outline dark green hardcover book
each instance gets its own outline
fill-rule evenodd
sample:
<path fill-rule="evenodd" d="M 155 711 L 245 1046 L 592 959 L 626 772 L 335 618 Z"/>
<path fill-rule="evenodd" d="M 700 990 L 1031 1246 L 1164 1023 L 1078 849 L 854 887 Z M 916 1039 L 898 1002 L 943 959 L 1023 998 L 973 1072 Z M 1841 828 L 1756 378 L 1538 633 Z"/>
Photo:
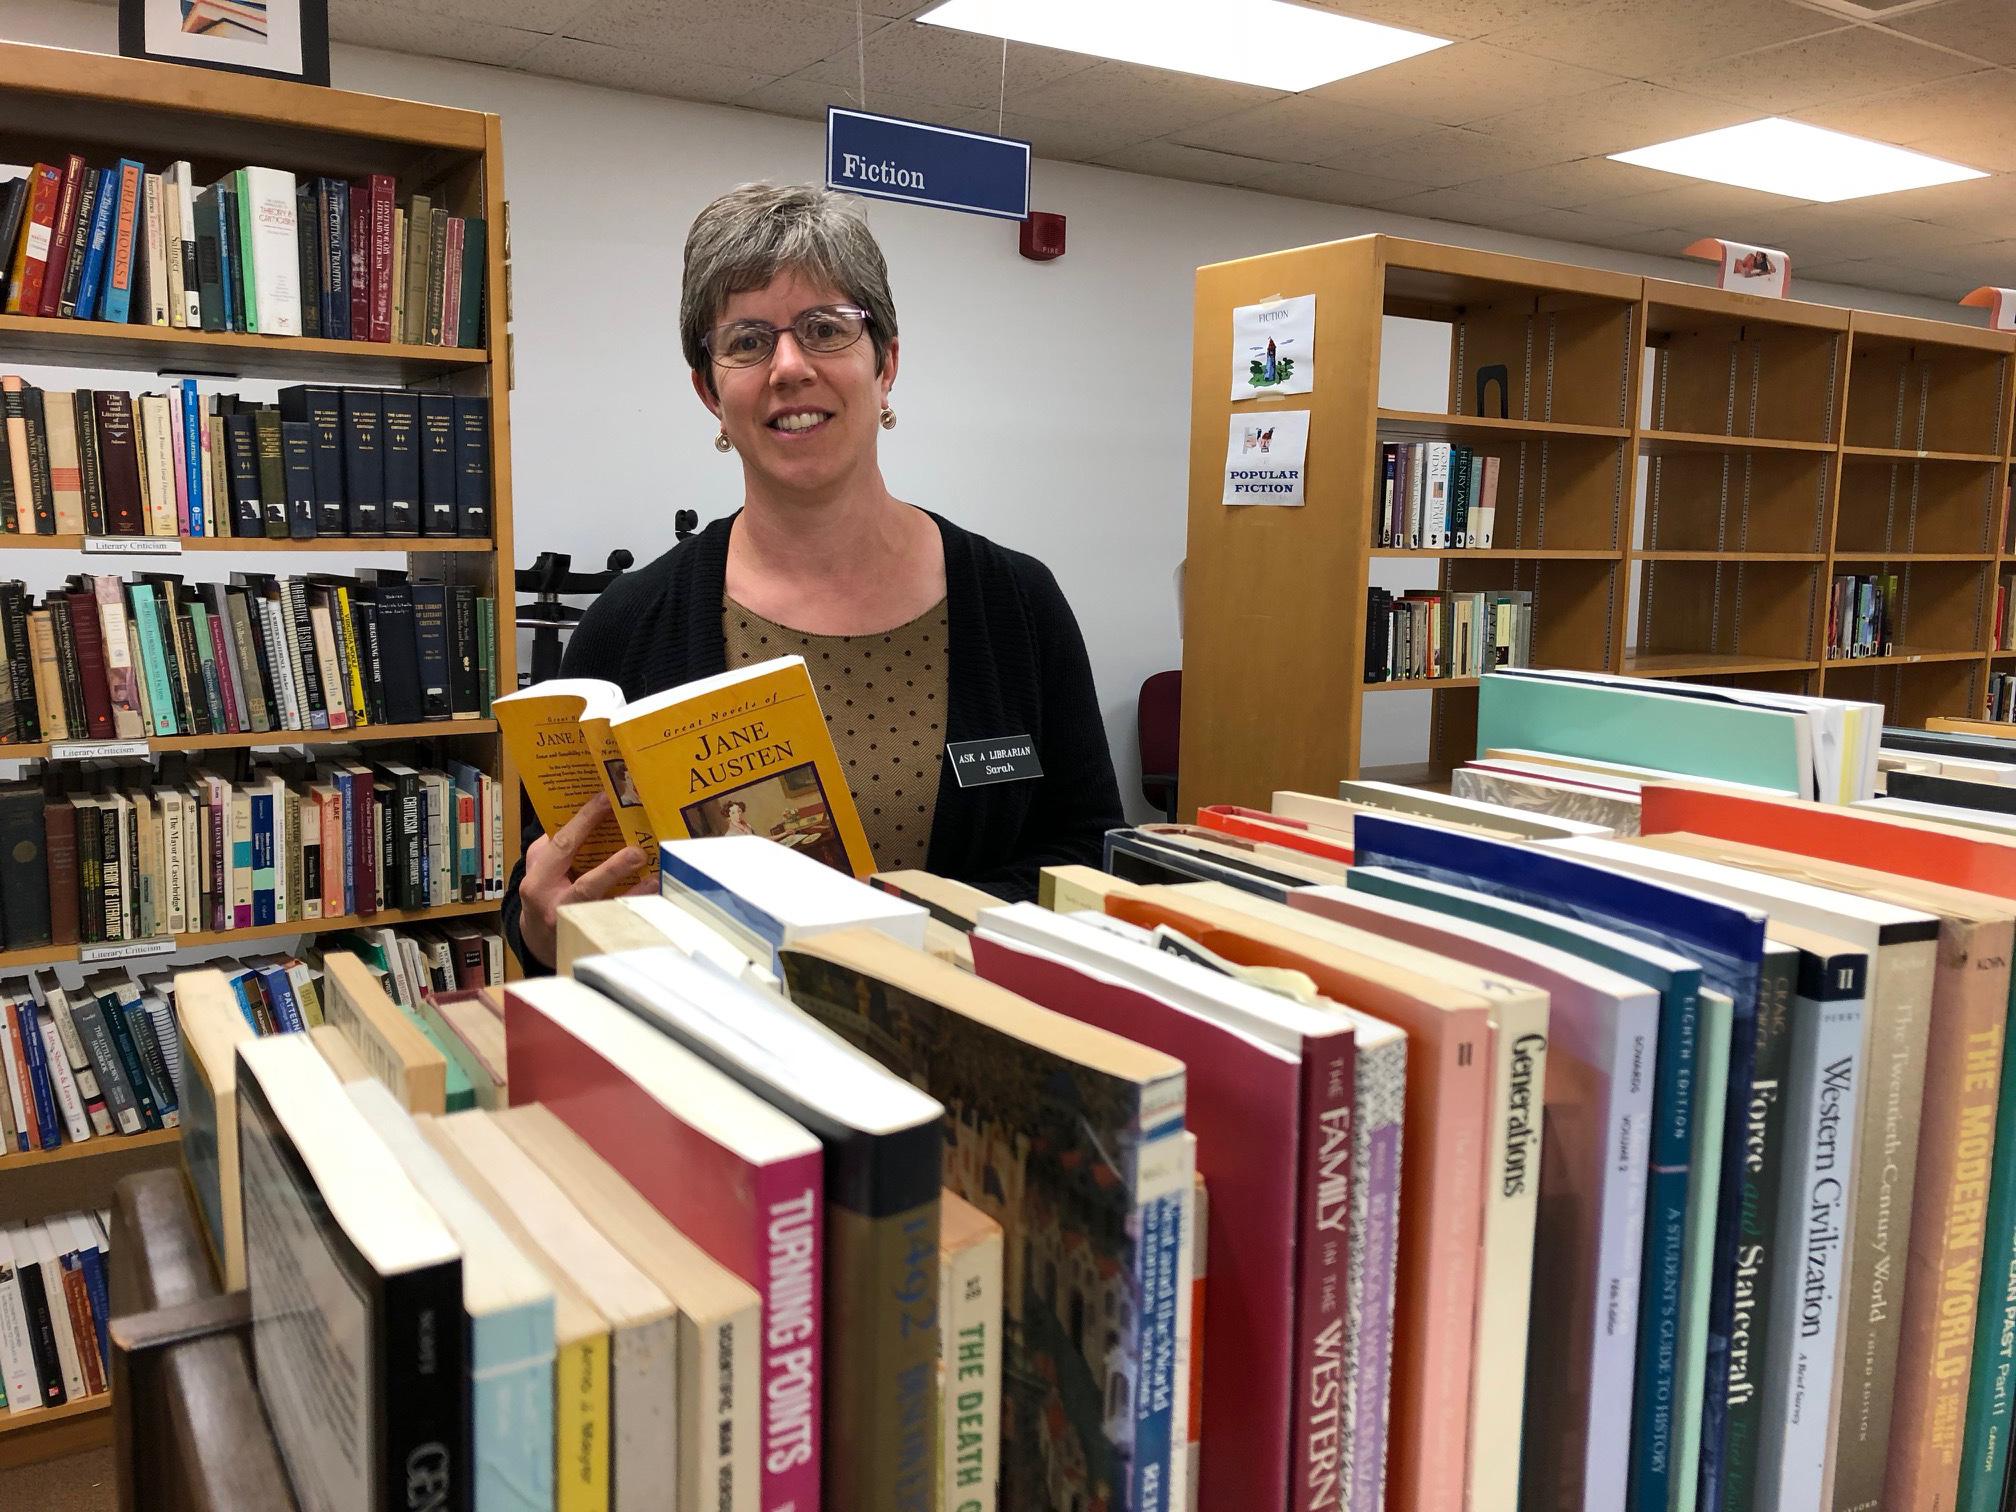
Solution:
<path fill-rule="evenodd" d="M 261 514 L 263 533 L 267 538 L 284 539 L 289 538 L 288 499 L 281 419 L 277 410 L 261 408 L 252 415 L 259 475 L 258 491 L 262 506 Z"/>
<path fill-rule="evenodd" d="M 52 940 L 43 817 L 45 798 L 40 782 L 24 781 L 0 786 L 0 920 L 6 948 L 16 950 L 49 945 Z"/>
<path fill-rule="evenodd" d="M 477 604 L 479 628 L 478 684 L 481 718 L 492 718 L 495 691 L 497 656 L 495 600 L 486 596 L 479 599 Z"/>
<path fill-rule="evenodd" d="M 458 330 L 453 334 L 453 344 L 464 349 L 484 346 L 482 314 L 484 310 L 486 255 L 486 222 L 479 217 L 465 218 L 463 229 L 461 284 Z"/>
<path fill-rule="evenodd" d="M 480 718 L 481 700 L 478 667 L 478 630 L 476 616 L 476 591 L 473 585 L 458 583 L 449 586 L 450 714 L 455 720 Z"/>

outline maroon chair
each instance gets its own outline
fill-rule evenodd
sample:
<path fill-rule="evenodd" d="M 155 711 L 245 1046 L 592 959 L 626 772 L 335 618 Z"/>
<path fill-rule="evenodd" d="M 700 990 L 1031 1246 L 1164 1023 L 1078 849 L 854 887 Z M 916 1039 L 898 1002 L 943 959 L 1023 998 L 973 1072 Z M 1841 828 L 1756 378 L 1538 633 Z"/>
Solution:
<path fill-rule="evenodd" d="M 1158 807 L 1169 822 L 1176 822 L 1181 691 L 1181 671 L 1165 671 L 1150 676 L 1140 687 L 1137 703 L 1137 725 L 1143 797 Z"/>

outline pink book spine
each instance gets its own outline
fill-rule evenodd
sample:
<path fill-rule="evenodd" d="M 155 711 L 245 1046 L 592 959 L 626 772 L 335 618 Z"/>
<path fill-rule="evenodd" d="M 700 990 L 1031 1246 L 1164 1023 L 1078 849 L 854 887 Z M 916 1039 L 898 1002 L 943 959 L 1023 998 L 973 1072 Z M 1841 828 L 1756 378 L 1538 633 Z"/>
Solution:
<path fill-rule="evenodd" d="M 1355 1034 L 1343 1033 L 1303 1042 L 1296 1253 L 1294 1397 L 1291 1433 L 1291 1505 L 1301 1512 L 1323 1512 L 1336 1507 L 1349 1490 L 1342 1440 L 1352 1421 L 1345 1412 L 1346 1394 L 1354 1390 L 1355 1340 L 1346 1340 L 1356 1091 Z"/>
<path fill-rule="evenodd" d="M 209 613 L 213 646 L 217 647 L 216 658 L 219 686 L 227 724 L 232 732 L 245 732 L 250 726 L 241 716 L 233 680 L 229 674 L 229 663 L 224 648 L 227 644 L 223 638 L 228 632 L 222 618 L 214 610 Z"/>
<path fill-rule="evenodd" d="M 179 386 L 171 396 L 169 434 L 171 457 L 171 469 L 174 480 L 179 534 L 186 538 L 192 533 L 187 482 L 185 440 Z"/>
<path fill-rule="evenodd" d="M 347 864 L 348 850 L 345 846 L 340 797 L 325 796 L 320 806 L 323 862 L 323 917 L 334 918 L 343 915 L 343 874 Z"/>
<path fill-rule="evenodd" d="M 213 900 L 213 929 L 219 931 L 226 929 L 230 907 L 229 887 L 228 825 L 229 789 L 220 782 L 213 781 L 208 787 L 211 841 L 210 854 L 211 888 Z"/>

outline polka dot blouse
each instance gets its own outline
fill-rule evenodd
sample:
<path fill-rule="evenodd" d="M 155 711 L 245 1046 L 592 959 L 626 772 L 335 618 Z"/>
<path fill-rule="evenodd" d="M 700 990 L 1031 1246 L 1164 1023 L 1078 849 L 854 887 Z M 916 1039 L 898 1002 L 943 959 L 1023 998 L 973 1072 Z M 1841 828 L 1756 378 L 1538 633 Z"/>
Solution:
<path fill-rule="evenodd" d="M 879 869 L 921 868 L 925 864 L 942 765 L 947 684 L 949 612 L 944 600 L 915 619 L 886 632 L 851 636 L 809 634 L 773 623 L 724 596 L 724 627 L 729 668 L 786 654 L 804 657 Z"/>

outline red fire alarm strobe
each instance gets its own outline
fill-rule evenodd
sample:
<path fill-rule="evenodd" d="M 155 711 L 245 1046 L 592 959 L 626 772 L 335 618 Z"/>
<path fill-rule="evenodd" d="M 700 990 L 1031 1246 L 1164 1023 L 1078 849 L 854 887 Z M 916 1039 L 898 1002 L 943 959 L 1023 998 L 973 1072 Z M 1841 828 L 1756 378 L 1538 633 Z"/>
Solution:
<path fill-rule="evenodd" d="M 1049 261 L 1062 256 L 1065 250 L 1065 217 L 1060 214 L 1031 211 L 1027 218 L 1020 223 L 1019 248 L 1021 255 L 1032 260 Z"/>

